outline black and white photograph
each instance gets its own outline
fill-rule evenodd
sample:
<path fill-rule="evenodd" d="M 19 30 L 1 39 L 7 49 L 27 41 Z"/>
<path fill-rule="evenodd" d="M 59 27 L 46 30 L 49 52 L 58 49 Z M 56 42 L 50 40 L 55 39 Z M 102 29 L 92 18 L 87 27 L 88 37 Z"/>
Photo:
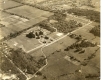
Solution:
<path fill-rule="evenodd" d="M 101 35 L 100 31 L 101 27 L 100 22 L 101 24 L 100 15 L 100 4 L 101 0 L 0 0 L 0 80 L 99 80 L 101 79 L 100 68 L 100 44 L 101 46 L 100 39 Z"/>

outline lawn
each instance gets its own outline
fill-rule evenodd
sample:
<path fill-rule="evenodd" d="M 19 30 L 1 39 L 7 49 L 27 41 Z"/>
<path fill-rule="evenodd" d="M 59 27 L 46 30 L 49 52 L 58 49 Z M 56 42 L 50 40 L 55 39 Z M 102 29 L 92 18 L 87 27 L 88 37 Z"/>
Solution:
<path fill-rule="evenodd" d="M 46 17 L 46 18 L 52 15 L 52 13 L 38 9 L 37 8 L 25 5 L 17 8 L 6 10 L 7 12 L 14 13 L 15 14 L 24 16 L 30 19 L 34 19 L 40 17 Z M 31 15 L 30 16 L 30 14 L 31 14 Z"/>
<path fill-rule="evenodd" d="M 22 49 L 26 51 L 26 52 L 41 45 L 38 41 L 38 40 L 34 38 L 32 39 L 30 39 L 26 37 L 26 34 L 21 34 L 21 35 L 16 37 L 16 38 L 11 39 L 6 43 L 10 45 L 9 46 L 13 47 L 24 48 Z M 15 43 L 16 45 L 17 46 L 14 45 Z"/>

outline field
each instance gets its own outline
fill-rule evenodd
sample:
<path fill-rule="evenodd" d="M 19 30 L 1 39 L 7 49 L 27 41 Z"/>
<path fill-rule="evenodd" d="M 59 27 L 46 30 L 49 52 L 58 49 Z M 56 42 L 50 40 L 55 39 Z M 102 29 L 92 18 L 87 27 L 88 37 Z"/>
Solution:
<path fill-rule="evenodd" d="M 85 60 L 83 59 L 87 59 L 90 55 L 94 53 L 96 49 L 97 51 L 98 47 L 87 47 L 89 48 L 85 48 L 85 53 L 84 54 L 80 54 L 76 52 L 77 53 L 73 52 L 76 50 L 74 49 L 75 50 L 70 50 L 67 52 L 68 51 L 64 52 L 64 53 L 69 56 L 74 56 L 74 57 L 82 62 Z"/>
<path fill-rule="evenodd" d="M 74 31 L 74 34 L 81 35 L 86 39 L 91 40 L 93 42 L 98 42 L 96 43 L 100 44 L 100 38 L 99 37 L 95 37 L 94 35 L 89 32 L 94 26 L 92 24 L 91 22 L 91 24 L 81 29 L 76 31 L 75 33 Z"/>
<path fill-rule="evenodd" d="M 64 54 L 59 52 L 55 52 L 55 54 L 53 54 L 49 57 L 47 58 L 49 63 L 48 64 L 44 69 L 43 71 L 42 69 L 42 74 L 47 77 L 45 78 L 48 80 L 52 80 L 59 79 L 62 75 L 66 75 L 69 74 L 67 75 L 72 74 L 76 71 L 74 70 L 76 70 L 80 68 L 80 66 L 77 66 L 67 61 L 63 58 Z M 38 79 L 36 80 L 38 80 L 39 77 L 42 77 L 40 76 L 37 78 L 35 78 L 35 77 L 30 80 Z M 71 79 L 69 77 L 65 77 L 67 78 L 65 80 Z M 40 79 L 43 80 L 45 79 Z"/>
<path fill-rule="evenodd" d="M 52 13 L 45 11 L 37 9 L 37 8 L 25 5 L 20 7 L 7 10 L 5 11 L 12 13 L 25 16 L 26 17 L 30 19 L 34 19 L 40 17 L 46 17 L 46 18 L 50 16 L 51 14 L 52 16 Z M 30 14 L 31 14 L 31 15 L 30 16 Z M 47 14 L 48 14 L 48 15 L 47 16 Z"/>
<path fill-rule="evenodd" d="M 43 48 L 43 51 L 47 57 L 48 63 L 48 65 L 40 72 L 42 72 L 42 76 L 34 77 L 30 80 L 35 80 L 33 79 L 40 80 L 44 80 L 44 75 L 45 77 L 45 79 L 50 80 L 55 80 L 55 79 L 59 80 L 63 80 L 63 79 L 67 80 L 71 79 L 72 80 L 77 80 L 79 78 L 81 80 L 86 80 L 91 78 L 85 78 L 86 76 L 90 74 L 99 76 L 99 50 L 95 53 L 95 52 L 98 48 L 99 47 L 89 47 L 84 50 L 86 50 L 84 54 L 79 54 L 74 52 L 74 50 L 66 51 L 64 51 L 65 46 L 67 46 L 72 44 L 76 41 L 72 41 L 74 42 L 72 43 L 71 39 L 68 38 L 68 37 L 65 38 L 59 41 L 58 42 L 51 45 L 47 47 Z M 96 55 L 96 56 L 90 60 L 86 66 L 83 66 L 79 64 L 79 65 L 74 64 L 74 63 L 69 61 L 64 58 L 67 54 L 67 56 L 72 56 L 77 59 L 81 62 L 82 62 L 90 56 L 92 55 L 90 54 L 93 54 L 94 52 Z M 64 43 L 68 43 L 64 40 L 68 39 L 67 40 L 69 39 L 70 42 L 67 44 Z M 94 80 L 98 79 L 96 80 L 100 80 L 95 77 L 90 79 Z M 79 72 L 75 72 L 81 69 L 82 72 L 81 73 Z M 97 63 L 94 61 L 95 59 L 97 62 Z M 63 45 L 62 43 L 63 41 Z M 96 64 L 96 68 L 95 66 Z M 72 39 L 73 40 L 75 39 Z"/>
<path fill-rule="evenodd" d="M 33 26 L 40 22 L 46 19 L 48 18 L 46 17 L 48 17 L 53 14 L 54 13 L 52 13 L 38 9 L 37 8 L 26 5 L 24 5 L 20 3 L 16 2 L 12 0 L 6 0 L 4 1 L 0 1 L 0 8 L 2 8 L 2 10 L 0 10 L 0 24 L 2 24 L 6 26 L 2 28 L 0 27 L 1 38 L 0 39 L 1 39 L 8 36 L 10 33 L 17 33 L 17 32 L 26 30 L 31 27 L 35 27 Z"/>
<path fill-rule="evenodd" d="M 44 52 L 46 56 L 50 56 L 52 53 L 62 50 L 60 49 L 64 49 L 67 45 L 70 45 L 74 43 L 75 41 L 76 40 L 69 38 L 68 36 L 60 40 L 55 43 L 52 44 L 48 46 L 43 48 L 43 52 Z M 57 46 L 57 47 L 56 48 L 56 46 Z"/>
<path fill-rule="evenodd" d="M 15 7 L 21 6 L 23 5 L 14 1 L 8 0 L 3 0 L 5 1 L 0 1 L 0 10 L 5 9 L 7 9 Z"/>
<path fill-rule="evenodd" d="M 9 16 L 12 16 L 10 14 L 0 11 L 0 20 L 1 20 Z"/>

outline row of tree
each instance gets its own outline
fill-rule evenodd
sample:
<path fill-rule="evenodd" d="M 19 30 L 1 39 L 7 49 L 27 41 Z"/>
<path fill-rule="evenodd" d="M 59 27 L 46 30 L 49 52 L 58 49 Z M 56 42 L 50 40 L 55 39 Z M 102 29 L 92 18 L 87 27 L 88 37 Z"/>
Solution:
<path fill-rule="evenodd" d="M 80 50 L 80 53 L 84 53 L 85 51 L 85 50 L 81 48 L 92 47 L 93 47 L 97 45 L 95 42 L 95 44 L 85 39 L 84 39 L 80 41 L 76 41 L 78 42 L 72 44 L 72 45 L 67 47 L 65 50 L 65 51 L 69 51 L 71 49 L 77 49 L 73 52 L 79 52 Z"/>

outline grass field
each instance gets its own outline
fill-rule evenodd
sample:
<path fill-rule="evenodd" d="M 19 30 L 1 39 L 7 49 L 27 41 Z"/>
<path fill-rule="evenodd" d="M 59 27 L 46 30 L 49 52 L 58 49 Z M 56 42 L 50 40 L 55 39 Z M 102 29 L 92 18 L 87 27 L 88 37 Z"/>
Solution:
<path fill-rule="evenodd" d="M 20 15 L 22 15 L 29 18 L 30 19 L 32 19 L 40 17 L 46 17 L 46 18 L 50 16 L 51 14 L 52 16 L 52 13 L 45 11 L 37 9 L 37 8 L 25 5 L 17 8 L 6 10 L 8 12 Z M 31 14 L 31 15 L 30 16 L 30 14 Z"/>
<path fill-rule="evenodd" d="M 0 1 L 0 9 L 6 9 L 18 6 L 19 6 L 23 5 L 14 1 L 8 0 L 3 0 L 5 1 Z"/>

